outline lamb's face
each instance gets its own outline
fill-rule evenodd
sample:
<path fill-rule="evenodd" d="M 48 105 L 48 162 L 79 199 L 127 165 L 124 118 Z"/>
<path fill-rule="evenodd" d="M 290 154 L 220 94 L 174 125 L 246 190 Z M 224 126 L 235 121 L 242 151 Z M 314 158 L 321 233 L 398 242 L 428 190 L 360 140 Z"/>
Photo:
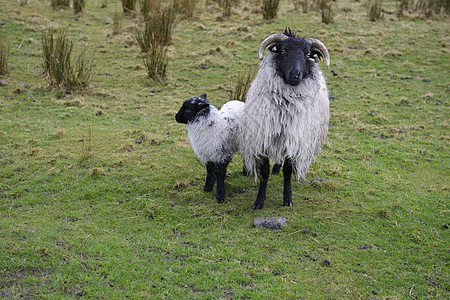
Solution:
<path fill-rule="evenodd" d="M 268 49 L 275 54 L 274 58 L 276 71 L 279 76 L 282 77 L 285 83 L 296 87 L 301 81 L 309 76 L 314 65 L 315 64 L 314 57 L 317 53 L 312 48 L 310 43 L 304 39 L 294 38 L 289 38 L 282 41 L 278 41 L 271 45 Z"/>
<path fill-rule="evenodd" d="M 192 122 L 199 118 L 199 117 L 208 115 L 210 108 L 210 104 L 206 100 L 207 94 L 203 94 L 199 97 L 195 97 L 184 101 L 182 106 L 178 112 L 175 117 L 176 121 L 179 123 L 187 124 Z"/>

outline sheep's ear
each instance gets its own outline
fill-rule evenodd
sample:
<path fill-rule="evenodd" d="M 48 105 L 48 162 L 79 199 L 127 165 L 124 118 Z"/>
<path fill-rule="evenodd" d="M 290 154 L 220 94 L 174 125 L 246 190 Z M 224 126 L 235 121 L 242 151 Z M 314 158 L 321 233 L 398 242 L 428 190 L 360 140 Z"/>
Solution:
<path fill-rule="evenodd" d="M 279 47 L 278 49 L 277 44 L 273 44 L 269 46 L 268 49 L 270 52 L 279 53 Z"/>
<path fill-rule="evenodd" d="M 207 94 L 205 93 L 201 95 L 198 97 L 202 99 L 205 100 L 206 100 L 207 96 Z"/>
<path fill-rule="evenodd" d="M 323 59 L 324 56 L 322 52 L 316 48 L 314 47 L 312 47 L 311 50 L 309 57 L 314 60 L 318 63 L 319 62 Z"/>

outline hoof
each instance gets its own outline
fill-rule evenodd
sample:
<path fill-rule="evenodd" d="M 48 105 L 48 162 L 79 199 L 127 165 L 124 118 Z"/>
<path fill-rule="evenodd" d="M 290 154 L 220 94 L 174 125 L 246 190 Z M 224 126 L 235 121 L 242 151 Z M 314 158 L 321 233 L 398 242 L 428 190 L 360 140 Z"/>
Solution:
<path fill-rule="evenodd" d="M 284 206 L 289 206 L 289 207 L 293 206 L 292 201 L 290 202 L 284 202 Z"/>
<path fill-rule="evenodd" d="M 224 199 L 218 198 L 216 198 L 218 204 L 220 204 L 224 202 Z"/>
<path fill-rule="evenodd" d="M 253 210 L 262 209 L 263 208 L 263 204 L 255 203 L 252 208 Z"/>
<path fill-rule="evenodd" d="M 204 192 L 211 192 L 213 190 L 213 186 L 206 186 L 205 184 L 204 188 Z"/>

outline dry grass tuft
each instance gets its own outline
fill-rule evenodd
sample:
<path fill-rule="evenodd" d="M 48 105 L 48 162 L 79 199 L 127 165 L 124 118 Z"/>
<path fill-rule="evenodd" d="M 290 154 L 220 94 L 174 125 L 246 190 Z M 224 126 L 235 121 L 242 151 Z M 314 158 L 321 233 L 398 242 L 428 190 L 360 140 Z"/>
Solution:
<path fill-rule="evenodd" d="M 232 100 L 236 100 L 245 101 L 248 90 L 252 81 L 255 76 L 256 71 L 255 71 L 251 68 L 249 68 L 247 72 L 243 71 L 238 72 L 238 76 L 235 82 L 234 83 L 234 87 L 232 91 L 230 93 L 229 99 Z"/>
<path fill-rule="evenodd" d="M 61 139 L 66 133 L 67 132 L 63 129 L 59 129 L 57 130 L 53 133 L 53 137 L 57 139 Z"/>
<path fill-rule="evenodd" d="M 98 177 L 106 174 L 105 170 L 103 168 L 95 167 L 91 170 L 90 175 L 93 177 Z"/>

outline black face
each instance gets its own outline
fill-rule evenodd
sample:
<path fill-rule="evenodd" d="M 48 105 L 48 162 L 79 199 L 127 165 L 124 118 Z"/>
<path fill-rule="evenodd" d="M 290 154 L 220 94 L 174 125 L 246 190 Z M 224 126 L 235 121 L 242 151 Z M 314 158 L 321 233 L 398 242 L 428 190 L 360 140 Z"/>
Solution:
<path fill-rule="evenodd" d="M 182 106 L 176 115 L 175 118 L 178 123 L 188 124 L 189 123 L 200 117 L 208 114 L 210 105 L 206 100 L 207 94 L 202 94 L 201 96 L 188 99 L 184 101 Z"/>
<path fill-rule="evenodd" d="M 312 48 L 310 43 L 303 39 L 295 38 L 288 38 L 288 39 L 274 43 L 268 49 L 272 52 L 277 54 L 275 58 L 277 74 L 282 77 L 285 83 L 296 87 L 301 81 L 309 76 L 314 65 L 314 55 L 318 55 L 318 51 Z"/>

